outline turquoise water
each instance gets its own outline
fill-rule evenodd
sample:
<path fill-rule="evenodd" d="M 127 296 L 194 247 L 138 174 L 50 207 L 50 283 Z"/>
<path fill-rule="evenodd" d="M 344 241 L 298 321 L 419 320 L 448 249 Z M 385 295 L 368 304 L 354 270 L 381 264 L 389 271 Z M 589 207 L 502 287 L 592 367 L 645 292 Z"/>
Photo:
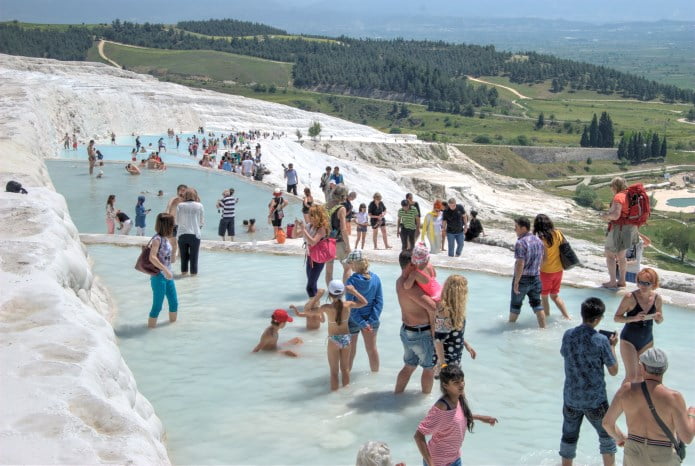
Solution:
<path fill-rule="evenodd" d="M 675 207 L 684 207 L 695 206 L 695 197 L 690 197 L 692 198 L 672 198 L 667 200 L 666 203 L 667 205 Z"/>
<path fill-rule="evenodd" d="M 360 340 L 351 385 L 332 394 L 329 390 L 325 327 L 309 333 L 299 317 L 279 334 L 281 343 L 298 336 L 306 342 L 298 348 L 300 359 L 290 359 L 278 354 L 251 354 L 274 309 L 305 302 L 303 257 L 295 257 L 201 251 L 199 277 L 177 280 L 180 309 L 178 323 L 168 326 L 165 311 L 160 317 L 160 328 L 149 332 L 145 327 L 151 296 L 148 277 L 132 269 L 140 249 L 105 246 L 89 246 L 95 271 L 110 289 L 119 313 L 114 325 L 121 350 L 138 383 L 139 390 L 151 401 L 167 430 L 169 453 L 174 464 L 280 464 L 303 465 L 354 464 L 356 451 L 367 440 L 382 440 L 390 444 L 393 458 L 413 466 L 422 462 L 412 437 L 419 422 L 438 397 L 437 388 L 429 397 L 419 393 L 419 371 L 413 376 L 405 394 L 395 397 L 392 392 L 396 376 L 402 365 L 402 347 L 399 339 L 400 315 L 393 286 L 399 271 L 396 265 L 373 263 L 371 268 L 383 281 L 385 305 L 378 340 L 381 362 L 381 372 L 372 375 Z M 562 294 L 575 321 L 563 321 L 553 309 L 548 329 L 540 331 L 526 303 L 517 325 L 507 325 L 510 278 L 465 272 L 470 285 L 466 338 L 479 354 L 475 361 L 463 356 L 467 397 L 474 413 L 494 415 L 501 421 L 494 427 L 480 423 L 466 437 L 462 451 L 464 464 L 557 464 L 562 418 L 563 361 L 559 353 L 562 332 L 578 323 L 580 302 L 588 296 L 600 296 L 607 304 L 607 318 L 599 327 L 613 331 L 621 328 L 610 319 L 618 305 L 620 297 L 604 290 L 563 287 Z M 683 392 L 688 403 L 695 401 L 695 375 L 693 360 L 695 320 L 691 311 L 665 305 L 663 324 L 655 327 L 655 343 L 667 351 L 671 362 L 665 383 Z M 577 464 L 601 464 L 597 439 L 593 429 L 585 422 L 578 448 Z M 618 377 L 606 376 L 610 399 L 623 376 L 622 366 Z M 440 268 L 437 273 L 443 282 L 450 272 Z"/>
<path fill-rule="evenodd" d="M 106 233 L 105 214 L 105 203 L 110 194 L 116 194 L 116 208 L 122 210 L 134 220 L 137 197 L 145 191 L 146 200 L 145 205 L 152 210 L 147 219 L 146 235 L 152 235 L 156 214 L 165 210 L 168 200 L 175 195 L 176 187 L 182 183 L 197 189 L 205 210 L 205 222 L 202 233 L 203 239 L 218 239 L 217 230 L 220 216 L 217 212 L 216 201 L 221 198 L 222 191 L 229 188 L 235 188 L 235 196 L 239 198 L 236 215 L 236 239 L 244 241 L 249 239 L 243 231 L 242 219 L 255 218 L 257 227 L 256 240 L 272 239 L 272 229 L 267 222 L 268 204 L 273 196 L 271 190 L 262 184 L 250 182 L 238 175 L 222 172 L 171 167 L 165 171 L 143 170 L 141 175 L 133 176 L 127 173 L 122 164 L 107 164 L 103 165 L 104 177 L 100 179 L 89 175 L 86 162 L 47 161 L 46 163 L 55 187 L 67 200 L 71 217 L 81 233 Z M 285 210 L 286 218 L 285 223 L 301 217 L 301 201 L 289 199 L 290 203 Z M 156 197 L 159 189 L 164 191 L 164 196 Z M 130 234 L 136 234 L 134 228 Z"/>

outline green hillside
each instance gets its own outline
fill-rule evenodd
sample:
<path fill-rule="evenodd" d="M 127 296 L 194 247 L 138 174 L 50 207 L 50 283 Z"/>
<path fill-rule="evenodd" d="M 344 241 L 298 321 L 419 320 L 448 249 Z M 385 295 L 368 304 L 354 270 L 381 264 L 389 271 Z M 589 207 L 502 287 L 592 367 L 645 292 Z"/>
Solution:
<path fill-rule="evenodd" d="M 257 83 L 262 83 L 267 85 L 286 86 L 291 79 L 291 64 L 226 53 L 207 50 L 168 50 L 144 48 L 120 45 L 107 42 L 104 46 L 104 53 L 112 60 L 129 70 L 144 73 L 150 73 L 162 76 L 169 74 L 174 74 L 184 76 L 193 76 L 220 81 L 231 81 L 242 84 Z"/>

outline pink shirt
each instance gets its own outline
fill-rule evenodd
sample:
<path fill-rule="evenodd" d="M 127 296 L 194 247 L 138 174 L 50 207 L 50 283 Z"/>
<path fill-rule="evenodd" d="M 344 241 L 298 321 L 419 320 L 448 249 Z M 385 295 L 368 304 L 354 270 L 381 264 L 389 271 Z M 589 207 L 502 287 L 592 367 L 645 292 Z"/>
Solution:
<path fill-rule="evenodd" d="M 428 443 L 428 447 L 432 460 L 432 466 L 446 466 L 456 461 L 460 456 L 460 450 L 465 436 L 467 425 L 467 421 L 459 401 L 455 409 L 449 410 L 441 410 L 435 406 L 432 406 L 428 413 L 418 426 L 418 430 L 423 434 L 432 436 Z"/>

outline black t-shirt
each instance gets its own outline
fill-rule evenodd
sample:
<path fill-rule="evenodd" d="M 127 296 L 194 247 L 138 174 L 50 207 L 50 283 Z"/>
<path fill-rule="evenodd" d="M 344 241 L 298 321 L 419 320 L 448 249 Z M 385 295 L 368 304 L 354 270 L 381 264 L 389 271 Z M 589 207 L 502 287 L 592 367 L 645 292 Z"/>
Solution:
<path fill-rule="evenodd" d="M 463 216 L 466 214 L 465 210 L 463 206 L 457 203 L 455 210 L 450 209 L 448 205 L 443 212 L 442 220 L 447 222 L 446 232 L 453 234 L 458 234 L 463 232 L 464 224 Z"/>

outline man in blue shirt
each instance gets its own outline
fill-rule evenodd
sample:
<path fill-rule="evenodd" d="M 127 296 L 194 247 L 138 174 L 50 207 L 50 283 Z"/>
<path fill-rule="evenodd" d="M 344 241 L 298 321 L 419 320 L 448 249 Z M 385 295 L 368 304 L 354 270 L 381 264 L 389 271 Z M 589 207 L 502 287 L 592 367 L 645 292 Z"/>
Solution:
<path fill-rule="evenodd" d="M 516 322 L 520 313 L 524 298 L 528 294 L 530 306 L 536 315 L 539 328 L 545 328 L 545 315 L 540 296 L 541 291 L 540 268 L 543 258 L 545 249 L 541 240 L 530 232 L 530 220 L 525 217 L 520 217 L 515 220 L 515 231 L 518 238 L 515 244 L 515 262 L 509 319 L 510 323 Z"/>
<path fill-rule="evenodd" d="M 335 166 L 329 180 L 333 180 L 337 186 L 338 185 L 344 184 L 344 180 L 343 176 L 340 172 L 339 166 Z"/>
<path fill-rule="evenodd" d="M 600 448 L 604 465 L 613 465 L 615 460 L 616 445 L 614 441 L 602 426 L 603 418 L 608 409 L 608 405 L 604 375 L 604 366 L 606 366 L 610 375 L 615 376 L 618 372 L 618 365 L 615 354 L 615 346 L 618 340 L 616 332 L 610 338 L 594 330 L 602 320 L 605 310 L 605 305 L 599 298 L 591 297 L 583 302 L 581 308 L 582 324 L 565 332 L 560 351 L 564 359 L 565 378 L 563 396 L 563 420 L 562 435 L 559 454 L 562 458 L 562 466 L 569 466 L 576 455 L 576 448 L 582 421 L 585 416 L 598 433 Z"/>
<path fill-rule="evenodd" d="M 299 181 L 297 171 L 293 168 L 293 164 L 291 162 L 286 168 L 283 163 L 284 172 L 284 176 L 287 180 L 287 193 L 292 193 L 297 196 L 297 186 Z"/>

